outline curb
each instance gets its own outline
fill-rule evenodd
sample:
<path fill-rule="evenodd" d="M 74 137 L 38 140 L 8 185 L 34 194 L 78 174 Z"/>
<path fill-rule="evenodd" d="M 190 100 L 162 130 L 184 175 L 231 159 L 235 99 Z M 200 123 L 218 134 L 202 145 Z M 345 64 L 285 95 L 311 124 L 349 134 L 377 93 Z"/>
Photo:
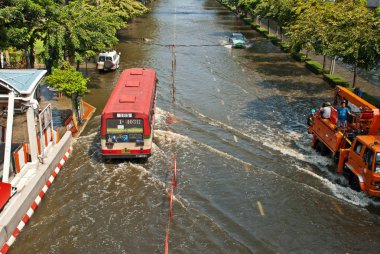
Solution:
<path fill-rule="evenodd" d="M 4 254 L 7 253 L 11 245 L 15 242 L 16 238 L 29 220 L 34 213 L 41 201 L 46 192 L 51 185 L 65 163 L 69 156 L 72 150 L 72 147 L 70 147 L 58 164 L 57 166 L 49 178 L 46 182 L 44 187 L 42 189 L 29 209 L 26 214 L 20 222 L 17 227 L 12 234 L 12 235 L 9 239 L 0 250 L 0 254 Z"/>

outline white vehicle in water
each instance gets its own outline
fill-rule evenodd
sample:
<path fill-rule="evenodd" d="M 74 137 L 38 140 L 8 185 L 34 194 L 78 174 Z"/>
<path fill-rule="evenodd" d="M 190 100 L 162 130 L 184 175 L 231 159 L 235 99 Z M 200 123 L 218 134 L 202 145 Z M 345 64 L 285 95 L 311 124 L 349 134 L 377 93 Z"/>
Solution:
<path fill-rule="evenodd" d="M 103 52 L 98 55 L 97 64 L 97 70 L 102 71 L 115 70 L 119 68 L 120 60 L 120 51 L 118 54 L 114 49 L 113 51 L 107 52 Z"/>

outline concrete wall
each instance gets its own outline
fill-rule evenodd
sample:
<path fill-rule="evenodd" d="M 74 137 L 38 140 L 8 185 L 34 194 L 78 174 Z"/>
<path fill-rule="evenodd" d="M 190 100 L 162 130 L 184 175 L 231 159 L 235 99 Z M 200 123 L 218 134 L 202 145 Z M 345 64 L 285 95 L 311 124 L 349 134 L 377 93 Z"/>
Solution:
<path fill-rule="evenodd" d="M 68 150 L 72 143 L 72 133 L 67 131 L 60 141 L 54 147 L 47 158 L 44 159 L 44 164 L 39 163 L 36 169 L 29 169 L 27 170 L 34 170 L 34 174 L 31 180 L 12 197 L 0 215 L 0 248 L 6 243 L 33 203 L 36 198 L 55 169 L 60 161 Z"/>

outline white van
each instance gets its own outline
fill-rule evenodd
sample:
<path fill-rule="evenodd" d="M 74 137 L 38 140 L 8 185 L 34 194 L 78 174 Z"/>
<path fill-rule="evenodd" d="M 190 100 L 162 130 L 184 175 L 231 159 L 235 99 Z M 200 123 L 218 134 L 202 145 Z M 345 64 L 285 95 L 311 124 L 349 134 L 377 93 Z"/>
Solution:
<path fill-rule="evenodd" d="M 107 52 L 103 52 L 98 55 L 97 68 L 97 70 L 102 71 L 100 70 L 106 71 L 111 70 L 115 70 L 119 68 L 120 58 L 120 53 L 117 53 L 114 49 L 113 51 Z"/>

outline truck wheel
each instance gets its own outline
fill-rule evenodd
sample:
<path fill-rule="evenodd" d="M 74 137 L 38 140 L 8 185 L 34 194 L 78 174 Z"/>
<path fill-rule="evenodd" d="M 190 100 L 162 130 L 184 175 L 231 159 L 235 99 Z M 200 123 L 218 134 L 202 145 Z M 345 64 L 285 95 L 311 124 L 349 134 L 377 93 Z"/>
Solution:
<path fill-rule="evenodd" d="M 318 139 L 316 146 L 316 151 L 320 153 L 323 157 L 324 156 L 328 155 L 328 150 L 326 146 L 320 141 Z"/>
<path fill-rule="evenodd" d="M 339 162 L 340 152 L 335 152 L 333 155 L 333 159 L 334 163 L 338 164 Z"/>
<path fill-rule="evenodd" d="M 350 177 L 349 181 L 350 187 L 354 190 L 358 192 L 361 190 L 359 180 L 357 176 L 353 174 Z"/>
<path fill-rule="evenodd" d="M 320 141 L 318 140 L 316 140 L 314 147 L 317 153 L 320 153 L 321 152 L 320 149 L 321 148 L 319 144 L 320 144 Z"/>

